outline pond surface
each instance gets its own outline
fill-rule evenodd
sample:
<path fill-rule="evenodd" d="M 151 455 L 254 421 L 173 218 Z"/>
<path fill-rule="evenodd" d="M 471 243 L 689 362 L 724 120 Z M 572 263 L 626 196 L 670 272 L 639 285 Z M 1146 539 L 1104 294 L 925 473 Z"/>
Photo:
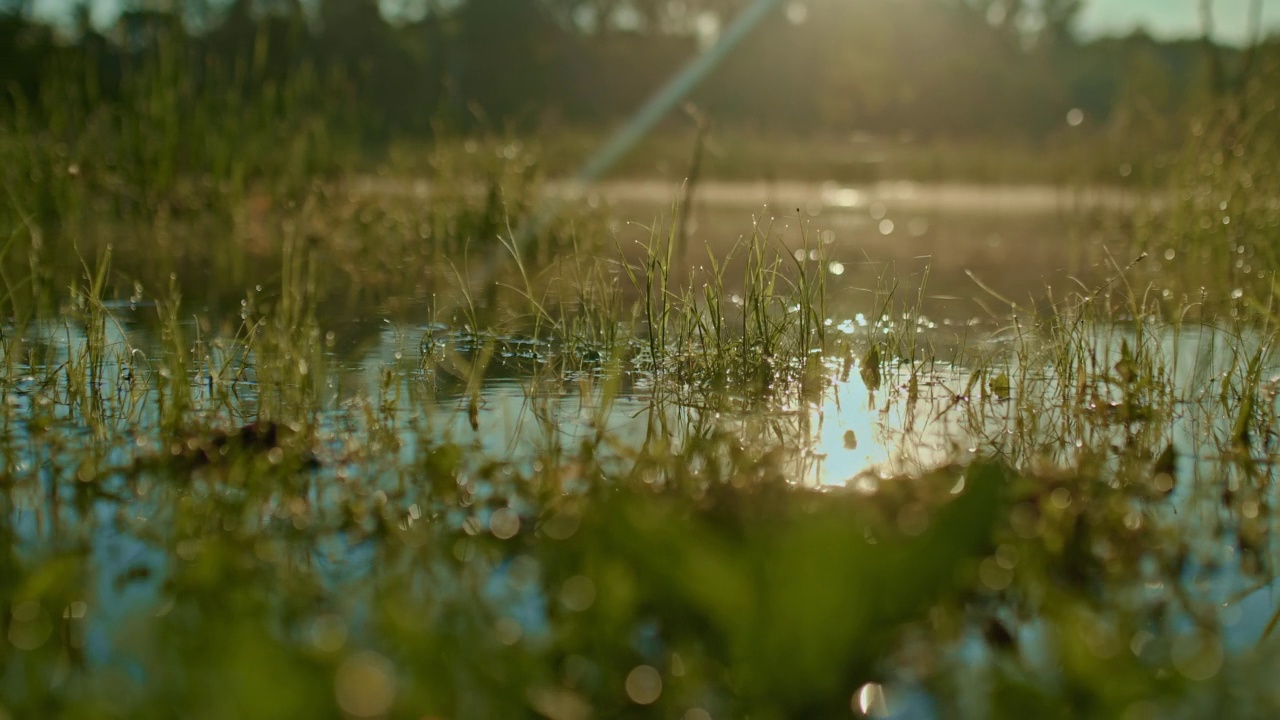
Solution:
<path fill-rule="evenodd" d="M 770 236 L 787 251 L 823 246 L 828 259 L 839 262 L 842 274 L 829 280 L 838 299 L 855 303 L 876 289 L 878 278 L 897 279 L 901 294 L 913 296 L 922 289 L 931 309 L 947 320 L 990 319 L 991 290 L 1020 303 L 1043 304 L 1047 290 L 1071 291 L 1103 280 L 1136 259 L 1127 226 L 1134 208 L 1153 206 L 1154 200 L 1119 189 L 1070 189 L 1048 186 L 931 185 L 898 181 L 856 186 L 826 183 L 710 182 L 695 185 L 675 273 L 708 266 L 708 257 L 722 261 L 755 232 Z M 689 200 L 687 187 L 658 181 L 613 181 L 586 189 L 552 183 L 545 191 L 544 204 L 568 212 L 585 207 L 603 211 L 608 220 L 609 243 L 629 254 L 652 241 L 652 236 L 680 235 L 679 206 Z M 358 183 L 353 195 L 379 194 L 429 201 L 434 195 L 431 184 L 382 180 Z"/>
<path fill-rule="evenodd" d="M 8 497 L 15 554 L 36 560 L 59 548 L 84 547 L 91 581 L 67 607 L 67 619 L 88 619 L 78 642 L 90 666 L 140 663 L 133 680 L 149 675 L 118 630 L 185 618 L 182 586 L 217 542 L 201 534 L 246 531 L 244 552 L 281 573 L 287 565 L 326 606 L 307 632 L 315 645 L 329 623 L 357 642 L 376 636 L 384 563 L 392 563 L 374 531 L 355 540 L 348 529 L 370 521 L 381 531 L 411 536 L 416 525 L 437 527 L 410 576 L 460 603 L 477 602 L 499 617 L 495 632 L 503 645 L 547 648 L 557 642 L 554 592 L 541 586 L 554 561 L 480 549 L 479 538 L 519 541 L 544 514 L 539 503 L 580 493 L 589 472 L 645 477 L 645 463 L 673 462 L 657 475 L 708 471 L 725 436 L 729 455 L 772 448 L 761 462 L 791 486 L 889 504 L 914 483 L 946 479 L 931 491 L 942 499 L 965 492 L 965 475 L 947 469 L 992 456 L 1035 475 L 1045 516 L 1098 502 L 1124 531 L 1175 537 L 1185 550 L 1176 568 L 1161 566 L 1169 541 L 1104 584 L 1099 596 L 1126 606 L 1160 605 L 1174 582 L 1185 606 L 1163 627 L 1101 629 L 1087 640 L 1101 657 L 1142 654 L 1159 633 L 1193 633 L 1198 646 L 1171 646 L 1173 668 L 1192 681 L 1205 681 L 1262 638 L 1276 611 L 1270 567 L 1276 548 L 1266 515 L 1273 499 L 1274 436 L 1261 431 L 1243 445 L 1236 400 L 1279 372 L 1266 338 L 1240 328 L 1160 325 L 1119 312 L 1039 326 L 1067 290 L 1100 299 L 1139 256 L 1114 217 L 1133 198 L 1032 188 L 761 186 L 709 184 L 699 189 L 672 262 L 672 285 L 703 277 L 707 265 L 724 263 L 727 311 L 744 318 L 734 254 L 755 231 L 798 266 L 817 265 L 826 279 L 826 349 L 794 377 L 779 369 L 754 390 L 735 380 L 704 383 L 656 365 L 638 332 L 611 351 L 531 333 L 474 332 L 440 311 L 433 285 L 383 286 L 374 305 L 327 306 L 312 347 L 219 344 L 199 321 L 177 324 L 198 345 L 182 378 L 170 374 L 173 327 L 156 323 L 157 305 L 137 299 L 109 304 L 110 319 L 100 326 L 73 318 L 31 326 L 25 356 L 3 357 Z M 632 183 L 603 186 L 579 201 L 604 210 L 623 257 L 642 259 L 656 227 L 671 226 L 671 186 Z M 854 688 L 852 707 L 865 715 L 934 717 L 933 695 L 902 667 Z M 1017 615 L 1015 602 L 995 608 L 1040 681 L 1051 684 L 1057 673 L 1045 618 Z M 315 439 L 304 448 L 274 437 L 249 467 L 220 468 L 217 453 L 258 440 L 258 418 L 304 416 Z M 175 436 L 165 408 L 171 382 L 188 384 L 192 411 L 213 435 Z M 999 664 L 976 624 L 950 643 L 943 655 L 985 667 Z M 978 573 L 990 592 L 1009 588 L 1014 564 L 996 552 Z M 10 626 L 15 646 L 41 647 L 50 635 L 24 614 Z M 293 464 L 282 490 L 256 487 L 252 473 Z M 1121 568 L 1124 543 L 1100 534 L 1091 550 Z M 1098 479 L 1077 487 L 1054 472 L 1094 461 Z M 906 535 L 916 534 L 921 503 L 907 503 L 892 516 Z M 1274 418 L 1275 380 L 1256 396 L 1262 418 Z M 1133 466 L 1158 489 L 1127 496 Z M 535 485 L 556 464 L 556 492 Z M 870 345 L 886 347 L 871 375 Z M 1166 449 L 1175 464 L 1152 471 Z M 110 349 L 83 371 L 95 347 Z M 85 489 L 97 473 L 99 498 Z"/>
<path fill-rule="evenodd" d="M 1031 310 L 1049 308 L 1055 287 L 1062 294 L 1099 287 L 1139 255 L 1111 219 L 1138 200 L 1121 192 L 1074 191 L 1043 187 L 992 188 L 891 183 L 857 187 L 793 183 L 712 183 L 697 187 L 685 242 L 676 248 L 671 284 L 678 287 L 714 262 L 728 264 L 726 288 L 735 302 L 742 246 L 755 232 L 769 237 L 785 257 L 797 252 L 811 263 L 819 250 L 827 266 L 828 324 L 832 336 L 857 341 L 909 324 L 920 345 L 917 366 L 928 361 L 931 378 L 913 399 L 885 403 L 885 393 L 870 393 L 856 373 L 836 382 L 821 403 L 797 403 L 772 418 L 815 433 L 814 457 L 829 458 L 824 469 L 805 474 L 807 482 L 840 482 L 872 469 L 889 473 L 935 466 L 956 449 L 946 408 L 974 369 L 953 363 L 962 348 L 1006 341 L 1011 325 L 1009 300 Z M 574 380 L 540 388 L 518 361 L 491 372 L 482 391 L 482 413 L 492 421 L 481 434 L 483 444 L 495 451 L 511 447 L 518 435 L 538 432 L 526 420 L 534 401 L 550 402 L 568 439 L 585 430 L 575 420 L 591 417 L 592 401 Z M 332 352 L 354 381 L 376 386 L 383 368 L 420 357 L 422 338 L 447 329 L 407 321 L 405 309 L 415 307 L 426 317 L 430 299 L 412 294 L 392 318 L 378 317 L 376 308 L 326 321 L 335 327 L 350 326 Z M 603 184 L 582 195 L 554 185 L 547 192 L 577 198 L 569 202 L 606 209 L 614 244 L 627 257 L 639 256 L 656 235 L 680 232 L 672 208 L 682 197 L 679 185 L 627 181 Z M 652 381 L 638 378 L 611 419 L 623 435 L 642 439 L 646 421 L 638 410 L 651 404 Z M 469 431 L 464 397 L 444 398 L 445 427 L 464 435 Z M 892 292 L 911 316 L 871 318 L 881 298 Z M 418 197 L 432 196 L 428 185 L 404 184 L 394 189 Z M 844 449 L 846 429 L 858 436 L 857 448 Z M 526 349 L 511 344 L 503 350 L 514 361 Z M 913 371 L 907 366 L 899 384 L 904 386 Z M 533 354 L 554 352 L 549 348 L 533 348 Z M 838 362 L 830 371 L 841 376 Z"/>

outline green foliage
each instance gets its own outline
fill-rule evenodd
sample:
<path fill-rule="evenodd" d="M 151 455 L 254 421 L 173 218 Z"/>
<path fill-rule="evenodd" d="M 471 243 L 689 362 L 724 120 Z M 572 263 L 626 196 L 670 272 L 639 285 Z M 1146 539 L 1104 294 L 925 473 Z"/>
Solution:
<path fill-rule="evenodd" d="M 537 214 L 542 166 L 513 132 L 487 142 L 439 140 L 422 167 L 438 184 L 430 196 L 377 178 L 315 178 L 350 161 L 327 112 L 329 68 L 280 73 L 272 54 L 289 24 L 263 31 L 244 69 L 192 74 L 186 41 L 163 44 L 114 90 L 92 99 L 73 61 L 3 125 L 6 234 L 0 259 L 0 713 L 20 717 L 698 717 L 841 717 L 878 699 L 922 698 L 940 714 L 985 717 L 1267 716 L 1275 713 L 1273 638 L 1241 649 L 1229 613 L 1274 580 L 1272 459 L 1276 451 L 1274 272 L 1275 87 L 1263 58 L 1241 94 L 1222 97 L 1177 166 L 1175 203 L 1141 210 L 1130 224 L 1150 254 L 1110 265 L 1107 281 L 1026 309 L 991 292 L 1005 326 L 938 363 L 931 337 L 916 338 L 926 293 L 904 301 L 886 272 L 863 311 L 872 319 L 864 336 L 829 333 L 831 269 L 823 243 L 785 241 L 762 223 L 727 256 L 685 269 L 678 206 L 641 247 L 608 251 L 604 220 L 588 212 L 542 226 L 520 247 L 515 234 Z M 839 427 L 836 446 L 821 445 L 822 426 L 861 398 L 899 440 Z M 891 451 L 888 464 L 814 487 L 831 455 L 858 447 Z M 525 442 L 491 447 L 504 393 L 518 397 Z M 396 355 L 352 368 L 341 348 L 396 334 Z M 1131 84 L 1152 107 L 1167 107 L 1149 57 Z M 353 330 L 332 310 L 361 299 L 386 314 Z M 984 53 L 1019 53 L 1008 28 L 983 24 Z M 971 3 L 948 5 L 967 25 L 928 32 L 979 32 Z M 367 6 L 336 17 L 380 23 Z M 207 300 L 195 273 L 219 275 Z M 1069 17 L 1073 3 L 1040 5 Z"/>
<path fill-rule="evenodd" d="M 905 538 L 868 520 L 864 504 L 854 495 L 814 498 L 767 485 L 745 492 L 715 486 L 693 514 L 682 495 L 652 497 L 647 493 L 612 493 L 600 507 L 595 507 L 572 542 L 550 546 L 547 563 L 583 567 L 597 589 L 597 601 L 571 639 L 577 652 L 626 660 L 626 647 L 607 648 L 609 637 L 626 638 L 638 616 L 656 624 L 672 647 L 690 649 L 704 666 L 697 673 L 730 674 L 738 691 L 731 714 L 748 713 L 780 717 L 839 715 L 849 705 L 851 689 L 878 678 L 878 661 L 893 645 L 901 628 L 955 589 L 961 566 L 987 548 L 1006 481 L 1000 468 L 979 465 L 967 471 L 968 493 L 939 509 L 925 534 Z"/>
<path fill-rule="evenodd" d="M 740 0 L 701 0 L 676 6 L 572 0 L 482 0 L 412 3 L 384 9 L 369 0 L 260 4 L 239 0 L 217 9 L 200 2 L 175 3 L 171 12 L 133 10 L 122 14 L 104 35 L 84 24 L 70 47 L 61 47 L 50 30 L 16 14 L 4 15 L 0 33 L 11 39 L 1 60 L 16 104 L 40 104 L 50 84 L 83 86 L 88 104 L 129 100 L 139 58 L 161 59 L 167 94 L 183 75 L 191 85 L 210 81 L 210 95 L 288 95 L 291 86 L 317 84 L 324 89 L 300 100 L 309 113 L 325 115 L 336 144 L 339 126 L 356 119 L 369 139 L 428 138 L 441 129 L 465 130 L 599 128 L 626 116 L 697 52 L 706 17 L 717 18 L 721 26 L 746 5 Z M 1232 51 L 1207 56 L 1197 42 L 1157 43 L 1140 31 L 1129 38 L 1082 41 L 1071 35 L 1079 0 L 953 2 L 946 0 L 850 3 L 843 0 L 812 0 L 773 14 L 695 97 L 710 117 L 729 127 L 809 136 L 821 132 L 844 140 L 850 132 L 927 138 L 1007 141 L 1014 136 L 1038 145 L 1072 133 L 1063 123 L 1068 109 L 1081 108 L 1097 129 L 1144 120 L 1159 124 L 1195 111 L 1200 94 L 1225 83 L 1211 68 L 1231 64 Z M 1170 152 L 1183 137 L 1182 127 L 1142 139 L 1152 153 Z M 178 128 L 160 116 L 142 131 L 167 133 Z M 273 133 L 263 149 L 299 136 Z M 167 101 L 150 94 L 150 111 L 162 112 Z M 177 92 L 185 110 L 193 98 Z"/>

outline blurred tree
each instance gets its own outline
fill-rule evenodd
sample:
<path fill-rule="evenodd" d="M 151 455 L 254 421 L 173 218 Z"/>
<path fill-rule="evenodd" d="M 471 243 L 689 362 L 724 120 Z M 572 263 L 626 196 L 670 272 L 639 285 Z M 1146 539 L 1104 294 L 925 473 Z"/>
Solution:
<path fill-rule="evenodd" d="M 460 86 L 456 89 L 468 104 L 468 109 L 482 122 L 499 123 L 504 119 L 514 119 L 537 109 L 552 90 L 551 70 L 555 62 L 560 32 L 547 16 L 544 9 L 537 0 L 470 0 L 459 13 L 458 43 L 451 49 L 460 65 Z"/>
<path fill-rule="evenodd" d="M 1041 17 L 1042 33 L 1048 40 L 1056 45 L 1070 43 L 1077 19 L 1085 4 L 1084 0 L 1041 0 L 1039 12 Z"/>
<path fill-rule="evenodd" d="M 377 0 L 320 0 L 317 13 L 319 30 L 313 42 L 316 60 L 322 67 L 355 80 L 359 102 L 366 126 L 378 134 L 409 129 L 424 116 L 421 105 L 437 95 L 433 58 L 421 52 L 417 57 L 406 49 L 409 38 L 392 27 L 380 11 Z"/>
<path fill-rule="evenodd" d="M 78 31 L 70 37 L 34 20 L 24 0 L 0 0 L 0 79 L 11 91 L 2 102 L 36 98 L 54 66 L 91 65 L 101 102 L 119 96 L 126 58 L 148 59 L 164 34 L 183 49 L 180 54 L 197 86 L 208 72 L 235 76 L 247 98 L 312 71 L 351 80 L 362 124 L 377 138 L 428 133 L 436 120 L 462 128 L 534 125 L 548 118 L 588 127 L 613 121 L 633 109 L 698 50 L 747 0 L 126 0 L 123 18 L 108 38 L 90 31 L 89 0 L 79 5 Z M 1083 0 L 788 0 L 697 90 L 697 100 L 721 127 L 756 127 L 776 132 L 863 132 L 899 135 L 1043 139 L 1060 130 L 1066 109 L 1077 107 L 1102 120 L 1143 103 L 1171 115 L 1195 99 L 1196 83 L 1227 93 L 1222 64 L 1241 56 L 1202 39 L 1201 43 L 1157 43 L 1149 38 L 1101 39 L 1082 44 L 1073 33 Z M 1211 27 L 1212 0 L 1202 0 L 1207 27 Z"/>

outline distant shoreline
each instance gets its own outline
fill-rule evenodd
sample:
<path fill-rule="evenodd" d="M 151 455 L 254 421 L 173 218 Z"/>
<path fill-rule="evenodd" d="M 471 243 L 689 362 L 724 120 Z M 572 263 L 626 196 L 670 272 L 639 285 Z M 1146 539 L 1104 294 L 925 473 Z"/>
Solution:
<path fill-rule="evenodd" d="M 786 207 L 803 211 L 867 209 L 879 203 L 893 208 L 955 212 L 1041 213 L 1093 209 L 1124 211 L 1160 205 L 1155 194 L 1116 186 L 1094 185 L 1075 187 L 1045 183 L 1006 183 L 885 181 L 862 183 L 817 182 L 804 180 L 758 181 L 708 179 L 697 184 L 696 203 L 724 207 Z M 565 179 L 547 181 L 543 188 L 545 196 L 571 201 L 602 202 L 612 205 L 669 205 L 681 199 L 683 183 L 658 178 L 606 180 L 586 187 Z M 364 175 L 353 180 L 349 186 L 358 196 L 432 197 L 435 183 L 424 178 Z"/>

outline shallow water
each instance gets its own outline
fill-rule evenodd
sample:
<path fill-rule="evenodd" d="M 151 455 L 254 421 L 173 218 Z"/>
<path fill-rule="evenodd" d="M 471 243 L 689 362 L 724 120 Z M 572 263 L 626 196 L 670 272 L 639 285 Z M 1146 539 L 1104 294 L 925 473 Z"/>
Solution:
<path fill-rule="evenodd" d="M 219 468 L 197 468 L 180 480 L 144 470 L 123 481 L 109 470 L 194 449 L 171 441 L 159 410 L 166 349 L 153 304 L 114 302 L 102 335 L 109 350 L 93 381 L 97 405 L 59 404 L 76 376 L 64 368 L 83 355 L 92 330 L 72 320 L 34 325 L 27 341 L 41 352 L 0 361 L 14 372 L 4 382 L 11 519 L 18 552 L 34 558 L 70 545 L 85 548 L 93 580 L 87 598 L 67 607 L 68 617 L 88 619 L 81 646 L 90 665 L 110 666 L 131 658 L 119 628 L 165 621 L 176 604 L 166 584 L 202 556 L 205 540 L 179 531 L 182 508 L 204 500 L 244 515 L 231 521 L 257 527 L 262 536 L 246 551 L 266 564 L 288 555 L 288 538 L 305 537 L 311 517 L 336 516 L 367 503 L 408 531 L 424 518 L 459 535 L 428 570 L 437 597 L 477 598 L 515 624 L 523 641 L 537 647 L 553 642 L 548 609 L 556 601 L 539 587 L 544 569 L 527 558 L 477 556 L 472 537 L 511 538 L 530 526 L 530 496 L 506 485 L 518 475 L 536 476 L 546 458 L 562 464 L 562 492 L 573 492 L 578 454 L 589 445 L 601 466 L 625 471 L 657 443 L 695 444 L 718 432 L 730 434 L 744 447 L 783 447 L 775 465 L 793 485 L 854 493 L 873 503 L 938 467 L 991 455 L 1019 467 L 1068 467 L 1088 448 L 1108 448 L 1111 469 L 1171 442 L 1179 460 L 1166 497 L 1119 507 L 1123 524 L 1175 532 L 1193 551 L 1180 575 L 1189 595 L 1213 608 L 1223 629 L 1215 668 L 1195 664 L 1185 675 L 1217 673 L 1226 653 L 1246 653 L 1256 644 L 1276 609 L 1269 565 L 1277 546 L 1269 533 L 1246 559 L 1236 539 L 1250 519 L 1265 516 L 1272 499 L 1274 438 L 1263 437 L 1243 455 L 1231 446 L 1234 418 L 1223 412 L 1224 383 L 1242 378 L 1242 357 L 1265 343 L 1238 328 L 1151 329 L 1121 322 L 1094 326 L 1085 337 L 1098 366 L 1113 376 L 1128 344 L 1142 347 L 1173 379 L 1167 394 L 1142 398 L 1161 426 L 1116 418 L 1129 401 L 1124 384 L 1106 381 L 1087 409 L 1053 402 L 1074 392 L 1010 300 L 1045 308 L 1046 287 L 1101 288 L 1131 254 L 1117 230 L 1093 214 L 1100 201 L 1029 190 L 1008 195 L 898 186 L 767 190 L 769 206 L 745 190 L 711 185 L 700 190 L 676 274 L 694 272 L 709 252 L 719 260 L 759 226 L 787 252 L 820 245 L 831 299 L 826 326 L 832 348 L 815 386 L 762 393 L 739 387 L 702 388 L 653 372 L 638 341 L 616 357 L 520 335 L 474 335 L 436 316 L 431 294 L 419 286 L 382 288 L 383 304 L 343 307 L 324 316 L 323 364 L 313 370 L 317 467 L 304 472 L 294 498 L 269 493 L 260 506 L 235 504 L 254 492 L 249 479 L 227 488 Z M 345 596 L 344 633 L 373 636 L 369 579 L 384 570 L 379 544 L 339 537 L 301 540 L 305 555 L 296 559 L 326 591 Z M 225 432 L 289 401 L 294 388 L 278 387 L 247 349 L 243 355 L 209 353 L 247 368 L 230 381 L 200 367 L 189 378 L 195 403 Z M 593 202 L 609 211 L 620 248 L 650 241 L 650 225 L 671 221 L 664 193 L 649 186 L 604 188 Z M 930 698 L 903 672 L 856 691 L 865 715 L 936 717 Z M 1040 619 L 1014 618 L 1008 623 L 1044 683 L 1056 677 Z M 869 340 L 898 333 L 916 342 L 884 363 L 878 387 L 860 377 Z M 457 503 L 442 502 L 417 486 L 431 481 L 441 452 L 458 454 Z M 1154 569 L 1150 578 L 1125 578 L 1113 592 L 1130 602 L 1155 602 L 1167 593 Z M 972 632 L 947 651 L 975 668 L 998 663 Z M 912 313 L 868 317 L 891 277 L 902 303 L 919 304 Z M 103 474 L 106 499 L 84 494 L 86 448 Z M 1000 390 L 982 357 L 1014 357 L 998 370 L 1014 380 Z M 494 356 L 475 388 L 466 373 L 491 348 Z M 180 324 L 187 338 L 201 337 L 205 329 L 195 321 Z M 1280 368 L 1267 354 L 1258 376 L 1271 378 Z M 1175 613 L 1174 633 L 1192 626 L 1192 615 Z M 1137 635 L 1105 641 L 1142 649 Z M 1054 505 L 1088 501 L 1054 491 Z M 1224 486 L 1239 497 L 1224 504 Z M 950 494 L 964 490 L 959 474 Z"/>
<path fill-rule="evenodd" d="M 851 185 L 828 183 L 710 181 L 694 186 L 685 239 L 675 266 L 675 281 L 694 268 L 707 268 L 709 255 L 720 263 L 755 232 L 770 236 L 787 253 L 821 247 L 827 259 L 839 263 L 842 275 L 830 279 L 835 301 L 862 306 L 882 275 L 898 279 L 900 295 L 925 294 L 930 312 L 953 322 L 990 317 L 988 308 L 999 305 L 989 290 L 1019 303 L 1043 304 L 1047 288 L 1068 292 L 1103 281 L 1137 257 L 1126 232 L 1115 223 L 1137 208 L 1154 208 L 1154 200 L 1119 189 L 1070 189 L 1048 186 L 1010 186 L 934 185 L 900 182 Z M 570 213 L 583 208 L 604 212 L 612 238 L 607 242 L 630 254 L 657 235 L 679 234 L 673 215 L 690 198 L 681 184 L 630 180 L 607 182 L 585 189 L 566 183 L 548 185 L 543 205 Z M 354 197 L 389 196 L 428 202 L 435 195 L 430 183 L 379 178 L 362 180 L 350 191 Z"/>
<path fill-rule="evenodd" d="M 796 396 L 762 411 L 731 403 L 715 409 L 689 402 L 641 370 L 603 406 L 598 374 L 538 381 L 527 369 L 554 360 L 555 347 L 515 340 L 501 345 L 511 365 L 483 383 L 476 416 L 469 415 L 466 388 L 421 368 L 422 336 L 431 335 L 437 351 L 475 352 L 474 339 L 433 326 L 384 326 L 373 345 L 342 359 L 343 370 L 327 379 L 328 410 L 321 416 L 321 467 L 310 480 L 318 507 L 343 498 L 343 476 L 384 472 L 384 480 L 367 482 L 392 494 L 431 445 L 466 447 L 468 468 L 505 460 L 527 470 L 542 457 L 561 456 L 571 463 L 578 443 L 606 432 L 614 463 L 623 468 L 643 449 L 659 423 L 668 437 L 696 436 L 711 424 L 754 442 L 776 442 L 794 451 L 783 463 L 794 483 L 850 489 L 872 500 L 906 476 L 916 476 L 946 463 L 992 453 L 1028 461 L 1021 443 L 1037 443 L 1045 462 L 1069 465 L 1080 445 L 1111 442 L 1121 458 L 1129 429 L 1103 421 L 1073 434 L 1054 408 L 1025 408 L 1020 393 L 1050 398 L 1059 391 L 1052 367 L 1027 368 L 1023 389 L 996 396 L 986 387 L 959 401 L 973 369 L 939 363 L 887 365 L 883 385 L 872 391 L 859 376 L 857 359 L 849 369 L 836 359 L 828 364 L 826 389 L 816 395 Z M 1134 520 L 1176 527 L 1196 553 L 1185 571 L 1186 593 L 1220 609 L 1222 657 L 1252 652 L 1276 610 L 1277 586 L 1241 569 L 1241 558 L 1230 537 L 1236 522 L 1219 500 L 1224 479 L 1242 493 L 1258 482 L 1223 458 L 1233 419 L 1215 412 L 1216 383 L 1233 371 L 1233 349 L 1254 346 L 1202 328 L 1155 340 L 1156 352 L 1173 363 L 1185 402 L 1165 431 L 1181 457 L 1173 491 L 1163 505 L 1137 511 Z M 124 507 L 113 501 L 84 506 L 49 504 L 51 485 L 74 483 L 76 478 L 46 474 L 14 496 L 19 542 L 33 549 L 74 532 L 90 547 L 97 580 L 82 641 L 88 663 L 110 667 L 130 658 L 116 634 L 121 623 L 138 623 L 138 613 L 163 617 L 172 605 L 164 590 L 172 557 L 154 545 L 154 533 L 166 533 L 174 499 L 161 478 L 132 487 L 137 498 Z M 483 585 L 485 601 L 519 624 L 525 644 L 551 643 L 546 597 L 535 582 L 511 583 L 509 566 L 496 565 Z M 381 462 L 343 463 L 343 428 L 354 419 L 347 398 L 390 393 L 402 399 L 378 416 L 397 438 Z M 376 550 L 335 541 L 313 572 L 358 608 Z M 906 674 L 858 691 L 880 717 L 939 717 L 933 699 Z M 1050 683 L 1055 675 L 1040 621 L 1010 623 L 1026 658 Z M 975 635 L 949 650 L 980 678 L 980 668 L 999 662 Z M 166 451 L 145 431 L 110 449 L 105 457 L 120 459 Z M 1095 340 L 1105 364 L 1118 362 L 1121 342 L 1135 342 L 1134 329 L 1118 326 Z M 44 340 L 67 351 L 54 357 L 69 358 L 83 338 L 71 325 L 44 332 Z M 34 455 L 10 458 L 10 469 L 23 476 L 41 464 L 37 442 Z M 498 509 L 435 522 L 494 525 Z M 111 342 L 145 343 L 145 331 L 132 335 L 126 312 Z M 38 402 L 39 391 L 19 385 L 6 394 L 9 402 Z M 263 390 L 248 379 L 241 398 L 250 414 Z M 1269 451 L 1260 447 L 1254 461 L 1262 475 L 1274 478 Z M 358 610 L 344 621 L 353 638 L 368 632 Z M 1146 602 L 1159 602 L 1167 590 L 1154 578 L 1145 585 Z M 464 580 L 441 578 L 437 593 L 463 592 Z M 1051 437 L 1037 437 L 1024 423 L 1038 413 Z M 118 394 L 119 372 L 108 372 L 104 395 Z M 476 502 L 502 491 L 478 480 Z M 405 498 L 402 510 L 411 518 L 425 509 Z M 1265 490 L 1253 501 L 1265 507 L 1272 492 Z M 1196 626 L 1187 614 L 1180 624 L 1185 632 Z M 1150 642 L 1140 633 L 1120 644 Z M 388 368 L 397 371 L 391 388 L 384 377 Z M 195 544 L 181 554 L 200 555 Z M 1187 672 L 1210 672 L 1197 665 Z"/>

